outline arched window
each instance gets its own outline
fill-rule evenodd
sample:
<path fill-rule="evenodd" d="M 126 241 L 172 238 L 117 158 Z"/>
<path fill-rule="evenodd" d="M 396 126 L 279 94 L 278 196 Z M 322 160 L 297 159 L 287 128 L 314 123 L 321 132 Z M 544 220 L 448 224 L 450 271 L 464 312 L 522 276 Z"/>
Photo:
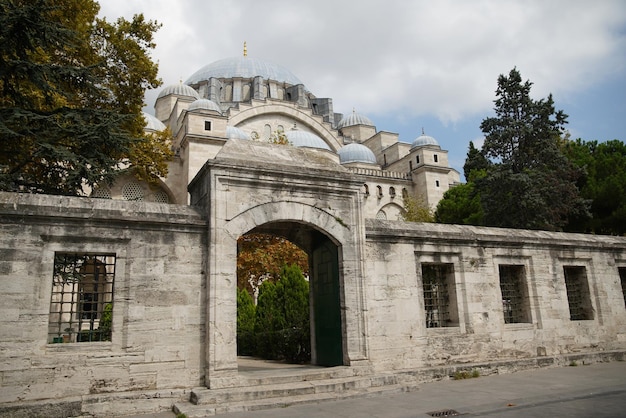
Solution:
<path fill-rule="evenodd" d="M 144 201 L 144 193 L 141 185 L 136 182 L 129 182 L 123 186 L 122 191 L 122 196 L 124 200 L 135 201 Z"/>
<path fill-rule="evenodd" d="M 383 193 L 382 188 L 381 186 L 377 186 L 377 195 L 380 199 L 381 198 L 383 197 Z"/>
<path fill-rule="evenodd" d="M 390 187 L 389 189 L 389 193 L 390 197 L 394 198 L 396 196 L 396 192 L 394 187 Z"/>
<path fill-rule="evenodd" d="M 382 210 L 380 210 L 376 215 L 376 219 L 383 220 L 387 220 L 387 218 L 386 213 Z"/>
<path fill-rule="evenodd" d="M 370 192 L 369 194 L 369 188 L 367 184 L 364 184 L 364 192 L 365 196 L 369 196 Z"/>

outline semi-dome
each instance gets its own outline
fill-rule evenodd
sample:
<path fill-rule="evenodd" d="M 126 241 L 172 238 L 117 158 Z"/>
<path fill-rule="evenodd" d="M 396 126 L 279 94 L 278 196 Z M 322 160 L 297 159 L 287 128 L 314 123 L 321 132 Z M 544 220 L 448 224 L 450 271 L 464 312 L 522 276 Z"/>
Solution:
<path fill-rule="evenodd" d="M 319 149 L 332 150 L 329 146 L 323 139 L 316 135 L 312 133 L 303 131 L 297 129 L 293 129 L 285 133 L 286 137 L 293 146 L 298 147 L 315 148 Z"/>
<path fill-rule="evenodd" d="M 144 112 L 142 112 L 142 114 L 146 122 L 144 128 L 149 131 L 162 131 L 166 129 L 166 126 L 158 119 L 154 116 L 148 113 Z"/>
<path fill-rule="evenodd" d="M 185 84 L 191 85 L 214 78 L 228 79 L 233 78 L 253 78 L 259 76 L 269 80 L 287 83 L 291 85 L 303 84 L 292 72 L 282 66 L 259 59 L 246 56 L 239 56 L 220 60 L 207 65 L 201 68 L 189 77 L 185 82 Z"/>
<path fill-rule="evenodd" d="M 220 107 L 214 102 L 208 99 L 198 99 L 190 104 L 188 108 L 188 111 L 198 110 L 199 109 L 204 110 L 208 110 L 217 112 L 221 114 L 222 113 Z"/>
<path fill-rule="evenodd" d="M 164 97 L 168 95 L 175 94 L 173 95 L 192 97 L 196 99 L 200 98 L 198 92 L 186 84 L 179 83 L 177 84 L 170 85 L 166 87 L 159 93 L 158 98 Z"/>
<path fill-rule="evenodd" d="M 249 140 L 251 139 L 249 135 L 239 128 L 231 126 L 227 126 L 226 131 L 226 135 L 228 139 L 238 139 Z"/>
<path fill-rule="evenodd" d="M 413 141 L 412 146 L 411 144 L 411 149 L 418 147 L 429 145 L 439 146 L 438 142 L 432 137 L 424 134 L 423 130 L 421 135 Z"/>
<path fill-rule="evenodd" d="M 343 117 L 338 124 L 337 127 L 339 129 L 350 126 L 360 125 L 375 126 L 371 120 L 365 116 L 358 113 L 354 111 L 350 114 Z"/>
<path fill-rule="evenodd" d="M 338 151 L 340 162 L 341 164 L 352 163 L 358 163 L 377 164 L 376 158 L 373 152 L 369 148 L 364 145 L 356 143 L 352 143 L 343 147 Z"/>

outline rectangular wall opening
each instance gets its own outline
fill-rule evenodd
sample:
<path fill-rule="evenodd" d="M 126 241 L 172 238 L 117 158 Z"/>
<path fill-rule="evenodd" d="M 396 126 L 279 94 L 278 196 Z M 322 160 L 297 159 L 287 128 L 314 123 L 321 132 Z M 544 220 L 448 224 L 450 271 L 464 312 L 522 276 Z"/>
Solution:
<path fill-rule="evenodd" d="M 115 271 L 115 254 L 86 254 L 57 252 L 54 259 L 52 286 L 48 331 L 48 343 L 88 342 L 93 341 L 111 341 L 113 302 L 113 294 Z"/>
<path fill-rule="evenodd" d="M 564 272 L 567 295 L 570 314 L 570 319 L 574 321 L 581 320 L 593 320 L 594 318 L 588 283 L 585 266 L 564 266 Z"/>
<path fill-rule="evenodd" d="M 499 265 L 499 271 L 500 287 L 502 298 L 504 322 L 507 324 L 512 323 L 531 323 L 530 306 L 526 278 L 525 265 Z"/>
<path fill-rule="evenodd" d="M 456 303 L 456 295 L 453 264 L 431 263 L 421 265 L 423 287 L 425 315 L 427 328 L 435 328 L 455 326 L 459 325 L 458 310 Z"/>

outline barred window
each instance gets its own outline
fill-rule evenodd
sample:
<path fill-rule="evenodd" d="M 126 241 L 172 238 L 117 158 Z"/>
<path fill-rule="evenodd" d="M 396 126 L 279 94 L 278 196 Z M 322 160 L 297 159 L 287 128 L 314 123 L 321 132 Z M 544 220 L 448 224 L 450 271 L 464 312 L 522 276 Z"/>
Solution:
<path fill-rule="evenodd" d="M 626 267 L 619 267 L 619 273 L 624 300 L 624 301 L 626 305 Z"/>
<path fill-rule="evenodd" d="M 499 265 L 499 276 L 502 299 L 504 319 L 504 323 L 526 323 L 531 322 L 530 317 L 529 299 L 526 286 L 525 273 L 525 267 L 522 265 Z"/>
<path fill-rule="evenodd" d="M 424 304 L 426 319 L 426 328 L 448 327 L 458 323 L 458 314 L 456 304 L 456 295 L 454 289 L 454 269 L 452 264 L 422 264 L 422 275 L 424 299 Z"/>
<path fill-rule="evenodd" d="M 48 343 L 103 341 L 111 341 L 113 302 L 113 294 L 115 271 L 115 254 L 108 254 L 55 253 L 48 332 Z"/>
<path fill-rule="evenodd" d="M 587 278 L 585 266 L 564 266 L 564 272 L 570 315 L 570 320 L 593 320 L 593 314 Z"/>
<path fill-rule="evenodd" d="M 144 201 L 144 193 L 141 185 L 136 182 L 129 182 L 123 186 L 122 191 L 122 195 L 124 200 L 135 201 Z"/>

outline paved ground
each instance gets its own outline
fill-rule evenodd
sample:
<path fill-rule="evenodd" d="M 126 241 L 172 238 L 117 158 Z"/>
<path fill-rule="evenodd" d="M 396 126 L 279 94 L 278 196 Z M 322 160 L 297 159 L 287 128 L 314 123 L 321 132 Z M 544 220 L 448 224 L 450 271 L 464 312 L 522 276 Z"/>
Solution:
<path fill-rule="evenodd" d="M 502 417 L 509 418 L 546 417 L 626 417 L 626 361 L 593 365 L 532 370 L 503 375 L 488 376 L 458 381 L 445 381 L 422 384 L 418 390 L 409 393 L 334 401 L 276 409 L 219 415 L 224 418 L 285 418 L 290 417 L 329 418 L 355 417 L 364 418 L 376 417 L 401 418 L 429 418 L 428 412 L 454 410 L 463 416 Z M 174 413 L 163 413 L 141 417 L 173 418 Z"/>

